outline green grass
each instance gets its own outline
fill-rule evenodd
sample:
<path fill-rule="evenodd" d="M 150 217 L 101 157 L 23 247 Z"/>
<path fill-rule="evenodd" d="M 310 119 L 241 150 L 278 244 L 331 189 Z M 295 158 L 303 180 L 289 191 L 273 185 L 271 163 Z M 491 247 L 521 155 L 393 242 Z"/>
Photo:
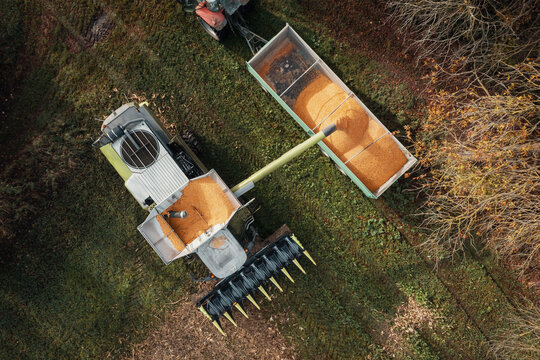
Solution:
<path fill-rule="evenodd" d="M 177 298 L 194 290 L 187 272 L 205 273 L 201 264 L 178 261 L 165 267 L 135 229 L 146 215 L 123 187 L 121 179 L 90 144 L 100 125 L 93 119 L 102 117 L 134 95 L 149 100 L 152 109 L 179 128 L 189 127 L 198 135 L 204 151 L 201 159 L 231 186 L 307 137 L 271 96 L 265 94 L 243 64 L 251 56 L 243 40 L 231 37 L 220 45 L 204 34 L 195 20 L 172 1 L 134 3 L 89 1 L 66 3 L 58 1 L 52 7 L 58 19 L 54 37 L 45 45 L 41 61 L 27 77 L 11 105 L 7 129 L 2 138 L 20 146 L 31 143 L 27 157 L 16 170 L 23 178 L 9 180 L 15 185 L 36 184 L 38 196 L 30 196 L 31 188 L 14 205 L 34 204 L 34 208 L 22 213 L 16 238 L 10 240 L 1 264 L 0 319 L 1 357 L 38 358 L 91 358 L 120 355 L 157 325 Z M 283 325 L 281 330 L 291 337 L 301 358 L 389 358 L 377 332 L 393 319 L 397 307 L 411 297 L 440 317 L 433 331 L 417 328 L 406 340 L 414 359 L 486 359 L 485 337 L 499 326 L 507 301 L 482 264 L 475 260 L 445 266 L 439 274 L 433 272 L 432 264 L 416 250 L 414 240 L 398 228 L 399 224 L 367 198 L 316 149 L 312 149 L 259 184 L 251 194 L 263 205 L 256 216 L 259 229 L 267 234 L 287 222 L 319 263 L 318 268 L 306 264 L 307 277 L 294 270 L 295 286 L 287 285 L 285 294 L 272 303 L 263 302 L 266 316 L 276 311 L 296 315 L 296 324 Z M 289 22 L 391 130 L 419 120 L 407 116 L 419 101 L 378 64 L 328 35 L 329 31 L 291 1 L 266 0 L 258 2 L 250 19 L 254 30 L 268 39 Z M 93 15 L 108 7 L 116 14 L 116 27 L 109 38 L 88 51 L 70 54 L 65 40 L 73 32 L 82 33 Z M 407 184 L 402 179 L 380 200 L 389 207 L 404 208 L 411 197 L 400 192 Z M 26 2 L 21 8 L 27 17 L 39 17 Z M 18 137 L 22 121 L 29 129 Z M 28 20 L 27 27 L 36 31 L 35 23 Z"/>

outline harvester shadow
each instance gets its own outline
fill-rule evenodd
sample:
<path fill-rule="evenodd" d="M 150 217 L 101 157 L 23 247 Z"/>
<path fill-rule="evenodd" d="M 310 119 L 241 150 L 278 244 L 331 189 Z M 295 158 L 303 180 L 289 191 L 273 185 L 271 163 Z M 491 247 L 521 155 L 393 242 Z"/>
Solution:
<path fill-rule="evenodd" d="M 274 209 L 274 205 L 266 199 L 262 201 L 265 205 L 258 217 L 259 222 L 266 224 L 288 222 L 300 239 L 306 239 L 309 248 L 320 264 L 316 267 L 310 267 L 306 269 L 308 273 L 307 278 L 297 283 L 293 295 L 287 299 L 292 304 L 289 309 L 284 303 L 281 310 L 299 314 L 314 331 L 316 337 L 318 331 L 334 332 L 337 340 L 333 347 L 339 348 L 345 340 L 355 344 L 355 338 L 372 337 L 375 342 L 379 341 L 375 333 L 382 327 L 385 320 L 394 316 L 397 308 L 407 301 L 407 297 L 400 289 L 397 284 L 406 280 L 408 274 L 417 270 L 421 263 L 401 266 L 397 269 L 383 270 L 376 266 L 377 261 L 365 252 L 356 261 L 362 266 L 351 268 L 334 258 L 334 254 L 321 252 L 325 243 L 331 243 L 334 236 L 331 231 L 322 227 L 314 218 L 310 218 L 305 209 L 299 208 L 298 204 L 281 195 L 279 200 L 287 210 L 283 212 L 269 211 L 264 208 Z M 296 223 L 286 216 L 287 213 L 297 213 L 306 215 L 301 223 Z M 320 297 L 319 301 L 306 301 L 306 297 Z M 349 335 L 349 340 L 343 338 L 345 333 Z M 345 279 L 355 279 L 350 281 Z"/>

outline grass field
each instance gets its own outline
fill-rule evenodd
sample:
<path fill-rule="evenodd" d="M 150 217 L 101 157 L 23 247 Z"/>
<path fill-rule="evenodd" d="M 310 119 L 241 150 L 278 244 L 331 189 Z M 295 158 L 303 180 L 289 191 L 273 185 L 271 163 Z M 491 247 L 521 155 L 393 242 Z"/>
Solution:
<path fill-rule="evenodd" d="M 2 241 L 0 304 L 0 358 L 92 358 L 121 355 L 159 324 L 176 299 L 195 290 L 187 273 L 204 274 L 204 268 L 196 262 L 177 261 L 166 268 L 135 229 L 146 216 L 124 188 L 120 178 L 91 144 L 103 117 L 128 100 L 146 100 L 163 121 L 177 129 L 191 127 L 203 145 L 202 161 L 215 170 L 231 186 L 307 137 L 273 98 L 263 91 L 243 64 L 251 55 L 243 40 L 231 36 L 221 45 L 204 34 L 193 16 L 185 15 L 174 1 L 89 1 L 71 2 L 42 0 L 37 8 L 31 1 L 18 2 L 19 22 L 26 33 L 25 70 L 7 107 L 7 117 L 0 137 L 11 153 L 3 156 L 11 163 L 2 176 L 2 195 L 13 199 L 11 208 L 3 204 L 2 215 L 18 217 L 15 235 Z M 296 284 L 285 286 L 285 294 L 263 308 L 268 317 L 273 311 L 297 315 L 294 324 L 282 326 L 281 331 L 292 339 L 301 358 L 386 359 L 396 350 L 388 331 L 400 316 L 398 308 L 412 300 L 433 317 L 433 323 L 410 323 L 400 339 L 404 359 L 486 359 L 486 341 L 499 326 L 515 290 L 501 281 L 491 259 L 473 257 L 454 264 L 443 264 L 439 272 L 433 272 L 433 264 L 414 247 L 422 235 L 406 228 L 408 223 L 384 207 L 405 215 L 416 202 L 413 195 L 402 190 L 411 185 L 403 178 L 378 201 L 370 201 L 315 148 L 259 184 L 252 194 L 262 204 L 256 218 L 259 229 L 267 234 L 286 222 L 308 248 L 320 266 L 306 266 L 308 277 L 295 272 Z M 332 37 L 332 30 L 293 0 L 260 0 L 249 18 L 254 31 L 269 39 L 288 22 L 392 131 L 421 120 L 421 101 L 389 71 L 353 47 Z M 85 50 L 83 35 L 94 17 L 108 10 L 115 25 L 109 37 Z"/>

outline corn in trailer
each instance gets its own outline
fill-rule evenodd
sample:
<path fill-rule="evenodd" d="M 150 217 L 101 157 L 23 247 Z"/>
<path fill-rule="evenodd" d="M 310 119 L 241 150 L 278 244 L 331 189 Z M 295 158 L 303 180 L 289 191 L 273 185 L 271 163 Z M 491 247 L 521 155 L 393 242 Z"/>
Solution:
<path fill-rule="evenodd" d="M 326 142 L 318 143 L 324 153 L 333 160 L 342 173 L 346 174 L 369 198 L 377 198 L 413 165 L 417 161 L 409 152 L 346 85 L 339 78 L 288 24 L 246 63 L 248 70 L 308 134 L 313 135 L 323 122 L 335 120 L 331 118 L 348 106 L 360 107 L 368 118 L 366 132 L 372 131 L 377 136 L 362 138 L 363 144 L 358 144 L 348 155 L 336 148 L 332 150 Z M 306 124 L 306 114 L 294 110 L 300 99 L 305 100 L 302 94 L 320 76 L 324 76 L 344 93 L 335 107 L 326 107 L 321 103 L 331 100 L 320 96 L 312 100 L 321 104 L 309 104 L 310 106 L 324 110 L 313 127 Z M 393 149 L 395 156 L 403 159 L 399 164 L 395 161 L 383 147 L 383 143 Z M 379 178 L 368 184 L 370 172 L 383 171 Z"/>
<path fill-rule="evenodd" d="M 287 269 L 291 264 L 306 272 L 298 260 L 303 255 L 316 264 L 298 239 L 286 228 L 276 240 L 254 254 L 249 254 L 258 235 L 254 225 L 253 211 L 249 208 L 253 199 L 245 203 L 239 197 L 254 187 L 255 183 L 337 130 L 335 126 L 329 126 L 287 152 L 242 182 L 230 189 L 214 170 L 208 171 L 186 142 L 179 138 L 172 138 L 143 102 L 138 105 L 131 103 L 122 106 L 109 115 L 102 125 L 102 133 L 94 143 L 101 151 L 122 178 L 126 187 L 143 209 L 149 212 L 147 218 L 138 226 L 138 230 L 166 265 L 186 255 L 197 254 L 215 277 L 222 279 L 211 292 L 196 303 L 198 309 L 209 318 L 219 331 L 224 334 L 220 321 L 222 315 L 236 326 L 231 310 L 236 309 L 247 317 L 243 304 L 248 301 L 258 308 L 254 295 L 257 290 L 270 300 L 267 287 L 271 284 L 281 290 L 276 278 L 280 274 L 295 282 Z"/>

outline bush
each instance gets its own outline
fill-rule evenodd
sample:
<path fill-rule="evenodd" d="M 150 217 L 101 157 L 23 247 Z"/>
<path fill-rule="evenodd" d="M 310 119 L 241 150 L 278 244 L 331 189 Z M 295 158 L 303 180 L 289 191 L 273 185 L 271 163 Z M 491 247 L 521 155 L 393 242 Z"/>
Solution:
<path fill-rule="evenodd" d="M 407 0 L 390 0 L 388 5 L 392 13 L 391 17 L 401 25 L 402 32 L 409 35 L 407 39 L 410 48 L 417 50 L 419 59 L 434 58 L 439 65 L 437 70 L 447 75 L 466 75 L 472 78 L 490 76 L 498 71 L 507 64 L 515 64 L 528 57 L 537 57 L 540 45 L 540 25 L 537 23 L 540 9 L 536 0 L 503 1 L 499 0 L 433 0 L 429 1 Z"/>
<path fill-rule="evenodd" d="M 540 148 L 537 119 L 540 114 L 540 98 L 536 91 L 540 86 L 539 63 L 529 62 L 515 68 L 514 73 L 500 81 L 500 86 L 509 89 L 498 94 L 483 94 L 484 89 L 460 90 L 450 93 L 441 90 L 429 106 L 428 116 L 420 129 L 420 136 L 415 139 L 415 148 L 421 163 L 430 169 L 430 174 L 421 179 L 421 187 L 425 192 L 427 200 L 424 209 L 425 223 L 431 231 L 425 246 L 439 258 L 463 250 L 466 244 L 475 244 L 474 239 L 484 239 L 484 244 L 502 256 L 510 259 L 524 273 L 537 269 L 540 259 L 540 223 L 537 218 L 540 211 L 540 173 L 539 160 Z"/>
<path fill-rule="evenodd" d="M 490 343 L 492 353 L 499 359 L 531 360 L 540 358 L 540 306 L 529 304 L 509 314 L 506 325 L 504 329 L 500 329 L 496 337 Z"/>
<path fill-rule="evenodd" d="M 540 271 L 540 224 L 538 217 L 540 206 L 540 172 L 538 160 L 540 150 L 538 120 L 540 113 L 540 39 L 539 8 L 536 1 L 460 0 L 404 1 L 390 0 L 391 18 L 398 22 L 419 59 L 432 70 L 428 77 L 434 86 L 446 88 L 435 92 L 428 109 L 428 116 L 414 138 L 408 133 L 415 145 L 417 156 L 429 172 L 421 176 L 420 187 L 426 195 L 426 201 L 422 214 L 430 235 L 424 245 L 438 259 L 461 252 L 469 245 L 486 246 L 505 259 L 524 275 Z"/>

